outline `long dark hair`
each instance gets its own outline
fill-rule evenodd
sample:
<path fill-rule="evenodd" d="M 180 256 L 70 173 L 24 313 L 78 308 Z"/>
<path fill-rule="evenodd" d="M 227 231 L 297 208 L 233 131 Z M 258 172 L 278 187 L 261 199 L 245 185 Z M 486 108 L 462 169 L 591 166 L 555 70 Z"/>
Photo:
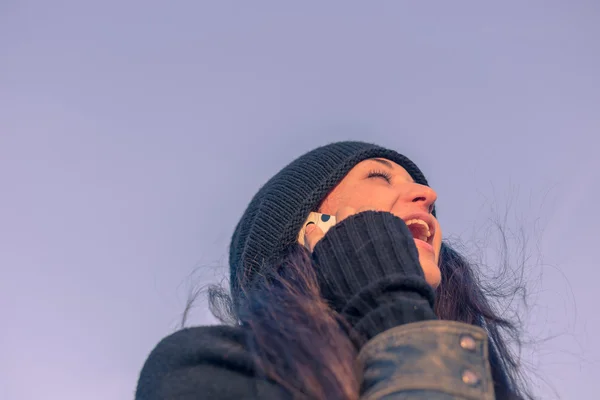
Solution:
<path fill-rule="evenodd" d="M 258 373 L 286 388 L 293 398 L 304 399 L 357 400 L 360 393 L 360 371 L 355 370 L 356 350 L 348 338 L 346 322 L 326 304 L 320 294 L 314 268 L 309 254 L 302 246 L 295 244 L 278 260 L 265 268 L 251 286 L 244 282 L 239 282 L 244 298 L 243 307 L 236 310 L 227 289 L 222 285 L 211 285 L 208 289 L 209 307 L 213 315 L 223 323 L 237 325 L 251 331 L 247 344 L 256 361 Z M 440 256 L 441 283 L 436 292 L 435 312 L 440 319 L 458 321 L 480 326 L 487 331 L 489 338 L 489 354 L 496 399 L 533 399 L 526 386 L 515 351 L 520 348 L 520 324 L 504 316 L 506 310 L 500 310 L 501 303 L 495 300 L 514 296 L 524 289 L 520 277 L 505 272 L 517 270 L 505 268 L 501 274 L 502 284 L 498 286 L 497 279 L 487 285 L 482 282 L 476 263 L 469 260 L 444 241 Z"/>
<path fill-rule="evenodd" d="M 356 350 L 348 338 L 346 322 L 326 304 L 320 294 L 314 268 L 309 254 L 301 245 L 294 244 L 275 262 L 261 270 L 260 276 L 249 285 L 244 281 L 239 282 L 244 298 L 243 307 L 236 309 L 225 285 L 211 285 L 208 289 L 209 307 L 213 315 L 223 323 L 240 326 L 251 331 L 247 344 L 255 359 L 258 373 L 287 389 L 292 397 L 299 399 L 358 400 L 360 392 L 360 371 L 355 370 Z M 516 353 L 520 348 L 520 323 L 509 319 L 497 300 L 508 297 L 512 299 L 524 289 L 521 277 L 505 273 L 517 270 L 505 267 L 499 277 L 503 283 L 498 284 L 498 278 L 484 285 L 477 264 L 455 250 L 456 245 L 444 241 L 439 262 L 442 280 L 436 292 L 435 312 L 440 319 L 459 321 L 479 326 L 487 331 L 489 338 L 489 356 L 497 399 L 533 399 L 526 386 Z"/>

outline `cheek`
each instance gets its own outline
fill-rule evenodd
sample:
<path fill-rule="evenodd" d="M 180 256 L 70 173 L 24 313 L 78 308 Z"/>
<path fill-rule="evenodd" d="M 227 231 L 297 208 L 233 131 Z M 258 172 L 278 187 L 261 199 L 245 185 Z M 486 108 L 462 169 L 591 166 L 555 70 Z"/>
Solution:
<path fill-rule="evenodd" d="M 356 208 L 354 203 L 356 203 L 356 196 L 349 196 L 349 193 L 353 191 L 345 185 L 341 184 L 333 190 L 325 199 L 319 208 L 319 212 L 326 214 L 335 215 L 340 208 L 348 206 Z"/>
<path fill-rule="evenodd" d="M 364 185 L 340 185 L 329 194 L 323 202 L 318 212 L 335 215 L 338 210 L 343 207 L 351 207 L 357 210 L 364 208 L 386 211 L 390 211 L 395 198 L 392 191 L 371 187 L 367 187 Z"/>
<path fill-rule="evenodd" d="M 433 246 L 435 250 L 435 261 L 437 265 L 439 262 L 440 255 L 441 251 L 442 239 L 442 234 L 441 230 L 438 225 L 436 229 L 436 234 L 434 239 Z"/>
<path fill-rule="evenodd" d="M 328 195 L 317 211 L 324 214 L 335 215 L 338 208 L 340 208 L 340 204 L 339 199 L 336 195 L 335 191 Z"/>

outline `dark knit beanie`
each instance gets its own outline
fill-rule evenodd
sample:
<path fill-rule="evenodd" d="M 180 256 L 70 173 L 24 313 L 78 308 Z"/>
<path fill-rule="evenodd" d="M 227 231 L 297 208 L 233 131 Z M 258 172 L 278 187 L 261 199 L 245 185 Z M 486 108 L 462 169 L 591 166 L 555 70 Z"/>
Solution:
<path fill-rule="evenodd" d="M 240 294 L 240 284 L 246 286 L 251 282 L 256 272 L 282 255 L 287 247 L 296 243 L 298 234 L 309 213 L 316 210 L 329 193 L 355 165 L 369 158 L 384 158 L 394 162 L 403 167 L 418 184 L 429 185 L 421 170 L 408 158 L 394 151 L 372 144 L 354 141 L 347 141 L 329 144 L 308 152 L 287 165 L 267 182 L 252 199 L 237 226 L 232 237 L 229 256 L 231 293 L 235 304 L 239 304 Z"/>

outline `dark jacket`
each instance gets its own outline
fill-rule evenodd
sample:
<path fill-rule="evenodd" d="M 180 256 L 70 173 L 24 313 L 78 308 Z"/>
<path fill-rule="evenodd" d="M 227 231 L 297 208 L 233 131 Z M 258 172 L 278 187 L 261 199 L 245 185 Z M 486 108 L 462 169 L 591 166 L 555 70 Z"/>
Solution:
<path fill-rule="evenodd" d="M 359 361 L 363 366 L 363 386 L 361 398 L 366 400 L 419 399 L 439 400 L 462 399 L 495 399 L 487 354 L 487 336 L 481 328 L 459 322 L 432 320 L 403 325 L 386 331 L 371 339 L 360 351 Z M 135 400 L 191 400 L 203 399 L 226 400 L 251 399 L 288 399 L 289 395 L 276 383 L 256 377 L 256 370 L 250 354 L 245 347 L 246 333 L 242 328 L 223 326 L 208 326 L 183 329 L 163 339 L 151 353 L 142 370 L 136 392 Z"/>

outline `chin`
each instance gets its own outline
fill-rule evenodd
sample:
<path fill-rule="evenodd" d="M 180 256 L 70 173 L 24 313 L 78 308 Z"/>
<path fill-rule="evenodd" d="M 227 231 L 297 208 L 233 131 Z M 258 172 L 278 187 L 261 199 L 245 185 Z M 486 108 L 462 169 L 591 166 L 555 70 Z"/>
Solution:
<path fill-rule="evenodd" d="M 437 264 L 432 260 L 426 259 L 428 260 L 420 260 L 422 268 L 424 272 L 425 278 L 428 284 L 434 288 L 434 289 L 438 287 L 441 282 L 441 273 L 440 269 Z"/>

